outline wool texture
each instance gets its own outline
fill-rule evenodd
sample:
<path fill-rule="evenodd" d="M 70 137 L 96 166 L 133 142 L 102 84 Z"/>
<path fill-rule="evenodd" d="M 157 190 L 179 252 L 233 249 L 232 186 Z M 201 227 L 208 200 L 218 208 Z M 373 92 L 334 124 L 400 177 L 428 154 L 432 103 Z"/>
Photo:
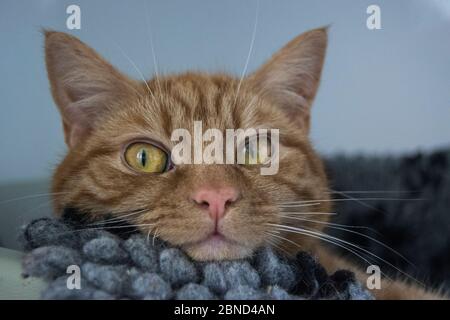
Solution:
<path fill-rule="evenodd" d="M 22 228 L 21 239 L 27 253 L 23 260 L 23 275 L 43 278 L 48 282 L 48 286 L 42 293 L 42 299 L 154 299 L 165 300 L 169 299 L 190 300 L 217 299 L 239 300 L 256 299 L 345 299 L 373 299 L 372 295 L 356 281 L 352 272 L 341 270 L 329 275 L 313 256 L 305 252 L 300 252 L 293 258 L 288 258 L 267 247 L 261 249 L 250 258 L 232 261 L 202 262 L 193 261 L 179 249 L 157 239 L 148 239 L 140 233 L 135 233 L 127 237 L 121 237 L 102 229 L 78 229 L 69 222 L 51 218 L 42 218 L 33 221 Z M 69 265 L 79 266 L 81 274 L 81 289 L 68 289 L 67 280 L 70 275 L 66 272 Z"/>
<path fill-rule="evenodd" d="M 326 233 L 364 248 L 386 261 L 390 261 L 390 265 L 377 258 L 375 263 L 388 275 L 395 277 L 399 274 L 398 269 L 431 287 L 441 288 L 450 291 L 450 235 L 449 231 L 450 221 L 450 148 L 445 148 L 431 152 L 419 152 L 401 156 L 371 156 L 367 155 L 351 156 L 335 156 L 327 158 L 326 165 L 330 181 L 330 188 L 344 193 L 335 193 L 335 198 L 352 198 L 357 200 L 335 202 L 333 210 L 337 213 L 330 222 L 359 227 L 357 231 L 383 242 L 399 253 L 394 252 L 367 237 L 333 227 L 327 228 Z M 356 263 L 362 263 L 360 259 L 342 249 L 341 253 Z M 334 250 L 341 249 L 335 246 Z M 354 191 L 362 193 L 350 193 Z"/>

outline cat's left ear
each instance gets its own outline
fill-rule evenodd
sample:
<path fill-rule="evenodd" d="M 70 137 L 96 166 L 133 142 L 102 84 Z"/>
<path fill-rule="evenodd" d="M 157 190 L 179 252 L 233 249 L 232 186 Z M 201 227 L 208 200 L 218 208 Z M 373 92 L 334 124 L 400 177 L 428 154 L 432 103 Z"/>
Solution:
<path fill-rule="evenodd" d="M 290 119 L 300 126 L 305 132 L 309 131 L 310 108 L 316 94 L 319 85 L 327 44 L 327 28 L 321 28 L 309 31 L 295 38 L 279 51 L 257 71 L 248 77 L 249 82 L 259 95 L 270 99 L 283 110 L 288 114 Z"/>
<path fill-rule="evenodd" d="M 66 143 L 69 147 L 73 147 L 83 140 L 95 127 L 97 121 L 101 121 L 103 115 L 118 101 L 137 94 L 139 87 L 137 83 L 117 70 L 92 49 L 73 36 L 59 32 L 46 31 L 45 36 L 45 45 L 46 65 L 52 93 L 62 117 Z"/>

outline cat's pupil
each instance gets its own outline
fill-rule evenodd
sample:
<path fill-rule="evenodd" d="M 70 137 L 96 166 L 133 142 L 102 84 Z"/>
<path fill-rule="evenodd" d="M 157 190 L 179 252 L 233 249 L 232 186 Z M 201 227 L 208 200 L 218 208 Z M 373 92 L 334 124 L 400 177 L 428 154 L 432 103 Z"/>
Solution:
<path fill-rule="evenodd" d="M 145 150 L 143 149 L 142 149 L 137 153 L 138 161 L 143 168 L 146 167 L 147 161 L 147 154 Z"/>

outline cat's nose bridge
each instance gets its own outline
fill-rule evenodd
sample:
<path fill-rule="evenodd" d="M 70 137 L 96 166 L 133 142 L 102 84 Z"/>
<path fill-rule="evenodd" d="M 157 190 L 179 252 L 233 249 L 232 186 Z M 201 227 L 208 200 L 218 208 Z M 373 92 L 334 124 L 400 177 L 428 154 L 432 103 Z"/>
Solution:
<path fill-rule="evenodd" d="M 199 206 L 207 211 L 212 219 L 216 221 L 220 220 L 226 213 L 228 207 L 238 200 L 240 195 L 238 190 L 233 187 L 223 187 L 217 188 L 207 187 L 203 187 L 198 189 L 192 194 L 191 199 Z"/>

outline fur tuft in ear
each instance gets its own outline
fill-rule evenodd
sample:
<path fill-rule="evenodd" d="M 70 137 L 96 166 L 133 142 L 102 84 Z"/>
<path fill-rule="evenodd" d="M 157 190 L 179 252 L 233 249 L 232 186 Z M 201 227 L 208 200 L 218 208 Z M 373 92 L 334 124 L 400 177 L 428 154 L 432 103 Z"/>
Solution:
<path fill-rule="evenodd" d="M 251 86 L 261 95 L 270 99 L 288 113 L 290 117 L 304 129 L 308 132 L 309 128 L 310 108 L 316 94 L 319 85 L 327 44 L 327 28 L 318 28 L 305 33 L 295 38 L 279 51 L 267 62 L 258 70 L 248 78 Z"/>
<path fill-rule="evenodd" d="M 75 145 L 89 133 L 98 117 L 116 100 L 131 94 L 136 94 L 139 87 L 136 82 L 123 75 L 101 57 L 92 49 L 73 36 L 61 32 L 45 31 L 45 54 L 47 71 L 53 97 L 60 111 L 63 121 L 66 142 L 70 148 Z"/>

